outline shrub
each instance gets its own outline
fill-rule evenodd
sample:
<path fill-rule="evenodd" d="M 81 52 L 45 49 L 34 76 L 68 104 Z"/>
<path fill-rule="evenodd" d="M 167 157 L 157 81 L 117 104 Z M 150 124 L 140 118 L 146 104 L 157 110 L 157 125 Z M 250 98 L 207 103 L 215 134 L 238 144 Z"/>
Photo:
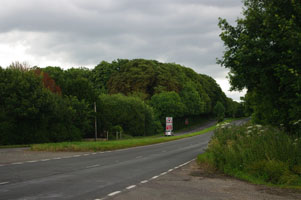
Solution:
<path fill-rule="evenodd" d="M 218 169 L 230 175 L 245 174 L 268 183 L 276 184 L 297 185 L 301 185 L 301 165 L 300 152 L 301 146 L 300 139 L 296 139 L 289 136 L 280 130 L 270 127 L 265 127 L 258 125 L 247 124 L 241 127 L 225 125 L 219 125 L 209 144 L 207 151 L 211 158 L 206 160 Z"/>

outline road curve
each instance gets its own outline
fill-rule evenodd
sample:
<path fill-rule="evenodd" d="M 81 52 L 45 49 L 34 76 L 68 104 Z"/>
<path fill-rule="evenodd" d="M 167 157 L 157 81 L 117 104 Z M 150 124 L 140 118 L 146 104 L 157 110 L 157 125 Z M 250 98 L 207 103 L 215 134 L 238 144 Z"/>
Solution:
<path fill-rule="evenodd" d="M 144 180 L 148 180 L 177 166 L 193 159 L 206 148 L 209 140 L 213 133 L 210 132 L 205 134 L 189 138 L 158 144 L 147 146 L 107 152 L 99 152 L 79 155 L 75 155 L 71 157 L 63 158 L 45 159 L 37 161 L 10 164 L 0 166 L 0 199 L 6 200 L 13 199 L 24 199 L 28 200 L 43 199 L 89 199 L 87 200 L 101 199 L 121 190 L 128 187 L 128 188 Z"/>

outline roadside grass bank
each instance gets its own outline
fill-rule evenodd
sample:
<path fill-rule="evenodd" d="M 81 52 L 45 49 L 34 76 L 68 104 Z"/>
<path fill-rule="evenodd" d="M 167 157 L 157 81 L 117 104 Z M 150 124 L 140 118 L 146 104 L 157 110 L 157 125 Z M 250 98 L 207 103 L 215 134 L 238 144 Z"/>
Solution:
<path fill-rule="evenodd" d="M 197 161 L 202 168 L 205 168 L 212 172 L 218 171 L 237 178 L 248 181 L 255 184 L 261 184 L 280 187 L 289 188 L 301 189 L 301 139 L 289 136 L 280 130 L 269 126 L 254 125 L 248 123 L 242 126 L 237 126 L 223 125 L 218 127 L 215 131 L 215 133 L 211 140 L 205 153 L 198 156 Z"/>
<path fill-rule="evenodd" d="M 58 151 L 106 151 L 133 147 L 142 146 L 165 142 L 191 137 L 202 134 L 212 131 L 216 129 L 216 125 L 210 127 L 200 131 L 192 133 L 176 136 L 166 137 L 162 137 L 162 134 L 153 136 L 127 139 L 107 141 L 99 141 L 71 142 L 51 143 L 39 144 L 35 144 L 31 145 L 31 150 L 36 151 L 53 151 L 51 152 Z M 236 119 L 228 119 L 227 122 L 230 122 Z"/>

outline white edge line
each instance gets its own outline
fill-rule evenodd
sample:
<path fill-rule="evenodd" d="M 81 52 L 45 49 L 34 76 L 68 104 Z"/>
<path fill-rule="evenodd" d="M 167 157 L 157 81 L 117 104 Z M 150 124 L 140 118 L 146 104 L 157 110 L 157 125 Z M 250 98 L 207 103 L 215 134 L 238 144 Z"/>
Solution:
<path fill-rule="evenodd" d="M 117 194 L 121 193 L 121 191 L 117 191 L 113 192 L 107 195 L 108 196 L 113 196 Z"/>
<path fill-rule="evenodd" d="M 136 187 L 136 185 L 132 185 L 125 188 L 128 189 L 128 190 Z"/>
<path fill-rule="evenodd" d="M 159 175 L 166 175 L 167 173 L 168 172 L 164 172 Z"/>
<path fill-rule="evenodd" d="M 160 176 L 154 176 L 150 179 L 155 179 L 159 177 Z"/>

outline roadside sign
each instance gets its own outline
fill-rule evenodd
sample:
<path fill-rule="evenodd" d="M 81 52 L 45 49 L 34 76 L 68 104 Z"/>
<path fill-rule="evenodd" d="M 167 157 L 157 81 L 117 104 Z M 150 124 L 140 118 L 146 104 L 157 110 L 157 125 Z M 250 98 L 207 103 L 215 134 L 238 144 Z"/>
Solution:
<path fill-rule="evenodd" d="M 166 123 L 172 123 L 173 122 L 173 118 L 171 117 L 166 117 Z"/>
<path fill-rule="evenodd" d="M 172 131 L 173 129 L 173 118 L 171 117 L 166 117 L 166 131 Z"/>

